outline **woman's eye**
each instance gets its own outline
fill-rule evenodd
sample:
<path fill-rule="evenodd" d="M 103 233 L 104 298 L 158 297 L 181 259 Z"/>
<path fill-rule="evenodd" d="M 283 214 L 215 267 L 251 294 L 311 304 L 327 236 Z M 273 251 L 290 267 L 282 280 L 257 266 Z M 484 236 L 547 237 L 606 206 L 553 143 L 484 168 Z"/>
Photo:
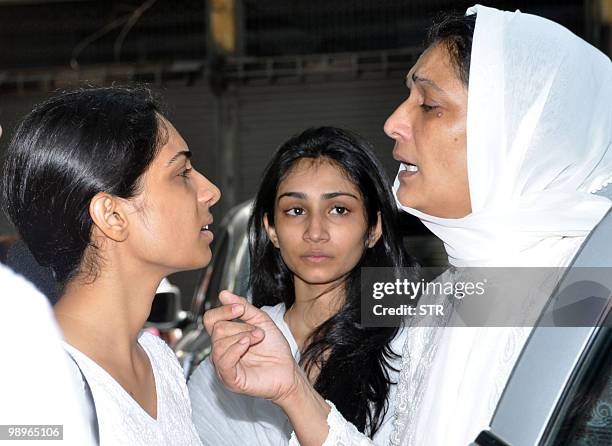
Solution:
<path fill-rule="evenodd" d="M 287 216 L 288 215 L 293 216 L 300 216 L 304 214 L 304 209 L 300 208 L 292 208 L 286 211 Z"/>
<path fill-rule="evenodd" d="M 184 178 L 188 178 L 190 173 L 192 170 L 192 168 L 186 168 L 180 172 L 179 175 L 180 176 Z"/>
<path fill-rule="evenodd" d="M 332 214 L 341 215 L 345 215 L 349 213 L 349 211 L 347 208 L 340 206 L 334 206 L 332 209 Z"/>
<path fill-rule="evenodd" d="M 437 106 L 433 106 L 425 104 L 421 104 L 421 108 L 422 108 L 424 112 L 428 113 L 432 111 L 437 108 Z"/>

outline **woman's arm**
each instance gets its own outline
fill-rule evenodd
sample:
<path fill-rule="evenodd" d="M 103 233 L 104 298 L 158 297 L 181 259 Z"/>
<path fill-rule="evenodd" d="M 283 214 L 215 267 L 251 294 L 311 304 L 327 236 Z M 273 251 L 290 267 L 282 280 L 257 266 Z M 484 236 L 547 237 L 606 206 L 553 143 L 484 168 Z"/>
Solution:
<path fill-rule="evenodd" d="M 245 299 L 225 291 L 219 295 L 223 306 L 207 311 L 204 316 L 204 324 L 212 339 L 212 347 L 211 360 L 216 369 L 219 379 L 226 387 L 235 392 L 269 399 L 283 409 L 290 421 L 301 446 L 316 446 L 336 444 L 336 438 L 350 438 L 345 435 L 349 431 L 352 435 L 350 444 L 371 444 L 368 438 L 361 434 L 318 394 L 294 359 L 286 339 L 267 314 L 248 303 Z M 244 322 L 234 322 L 238 317 Z M 329 421 L 334 421 L 330 431 Z"/>
<path fill-rule="evenodd" d="M 328 436 L 329 430 L 327 420 L 331 407 L 312 386 L 302 371 L 298 369 L 300 373 L 296 378 L 296 385 L 290 393 L 277 400 L 273 400 L 287 415 L 294 429 L 294 432 L 301 446 L 318 446 L 323 445 Z"/>
<path fill-rule="evenodd" d="M 323 399 L 310 384 L 303 374 L 304 387 L 286 400 L 277 403 L 286 413 L 294 429 L 289 446 L 334 446 L 338 445 L 351 446 L 375 446 L 370 438 L 361 433 L 354 425 L 344 419 L 332 403 Z"/>

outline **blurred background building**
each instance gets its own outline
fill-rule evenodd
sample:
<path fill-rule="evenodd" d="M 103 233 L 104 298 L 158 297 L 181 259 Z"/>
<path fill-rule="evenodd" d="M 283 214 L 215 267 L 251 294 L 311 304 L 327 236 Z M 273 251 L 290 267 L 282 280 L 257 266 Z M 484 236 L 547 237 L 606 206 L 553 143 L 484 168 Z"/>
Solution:
<path fill-rule="evenodd" d="M 397 167 L 391 156 L 392 144 L 382 131 L 384 120 L 406 95 L 403 77 L 421 51 L 426 28 L 438 12 L 452 10 L 462 12 L 476 1 L 427 0 L 105 0 L 0 0 L 0 121 L 5 131 L 0 143 L 0 157 L 4 151 L 16 123 L 36 103 L 58 89 L 82 84 L 147 83 L 162 94 L 168 109 L 168 115 L 191 148 L 195 166 L 219 186 L 224 194 L 214 213 L 218 222 L 230 207 L 253 196 L 268 158 L 278 145 L 293 134 L 313 125 L 333 125 L 352 129 L 372 141 L 391 178 Z M 480 0 L 481 4 L 506 9 L 519 9 L 555 20 L 609 54 L 612 47 L 612 0 L 534 0 L 494 1 Z M 194 273 L 183 273 L 174 278 L 189 298 L 193 289 Z M 0 235 L 14 232 L 4 215 L 0 215 Z"/>

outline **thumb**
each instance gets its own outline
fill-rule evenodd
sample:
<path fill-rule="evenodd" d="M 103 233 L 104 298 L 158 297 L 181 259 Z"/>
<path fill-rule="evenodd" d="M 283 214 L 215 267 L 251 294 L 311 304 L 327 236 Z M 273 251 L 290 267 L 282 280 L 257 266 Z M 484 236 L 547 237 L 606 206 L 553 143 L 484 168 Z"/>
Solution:
<path fill-rule="evenodd" d="M 241 305 L 244 309 L 242 316 L 237 316 L 243 321 L 254 325 L 258 322 L 261 322 L 267 320 L 271 320 L 267 314 L 250 303 L 244 298 L 225 290 L 220 293 L 219 298 L 224 305 Z"/>
<path fill-rule="evenodd" d="M 233 293 L 227 290 L 222 290 L 219 295 L 219 298 L 222 304 L 226 305 L 235 304 L 245 304 L 249 302 L 244 298 Z"/>

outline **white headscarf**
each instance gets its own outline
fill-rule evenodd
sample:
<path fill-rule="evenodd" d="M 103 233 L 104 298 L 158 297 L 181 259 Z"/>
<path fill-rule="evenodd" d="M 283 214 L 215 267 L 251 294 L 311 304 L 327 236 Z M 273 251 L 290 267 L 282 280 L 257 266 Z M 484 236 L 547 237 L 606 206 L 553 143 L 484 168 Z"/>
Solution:
<path fill-rule="evenodd" d="M 504 265 L 509 266 L 555 266 L 565 264 L 612 204 L 609 199 L 591 194 L 612 181 L 612 65 L 608 57 L 558 24 L 537 16 L 502 11 L 478 5 L 468 9 L 467 14 L 477 13 L 471 57 L 467 115 L 467 161 L 472 213 L 461 219 L 438 218 L 399 204 L 402 209 L 417 217 L 444 242 L 450 263 L 456 266 Z M 394 189 L 396 193 L 400 182 L 396 179 Z"/>

